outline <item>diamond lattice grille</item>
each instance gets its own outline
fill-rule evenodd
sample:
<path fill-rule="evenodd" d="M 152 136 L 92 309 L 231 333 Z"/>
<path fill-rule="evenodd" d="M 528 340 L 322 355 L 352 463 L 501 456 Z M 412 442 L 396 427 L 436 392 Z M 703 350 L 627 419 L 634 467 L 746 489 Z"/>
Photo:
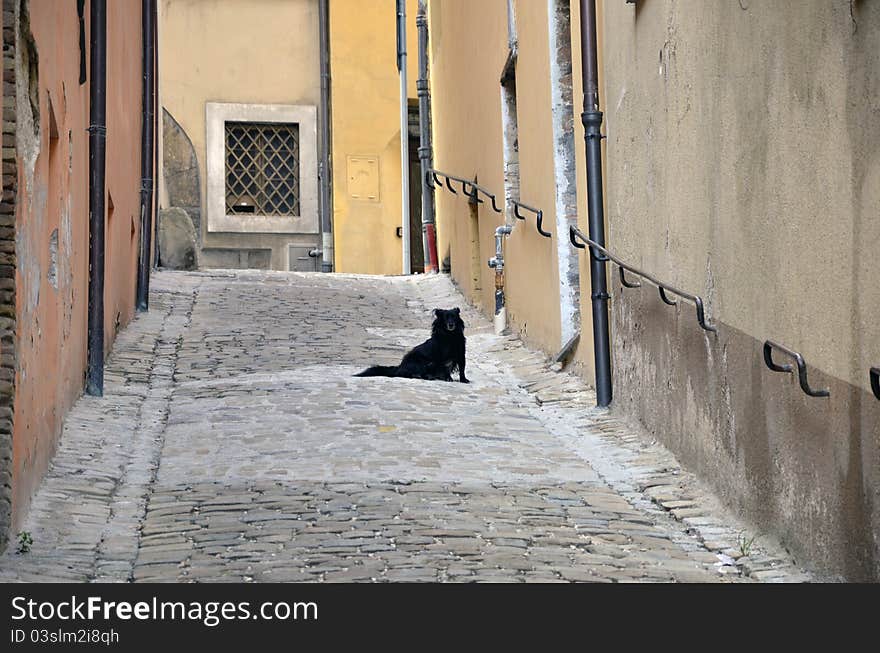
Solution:
<path fill-rule="evenodd" d="M 261 123 L 225 122 L 226 150 L 226 212 L 230 215 L 296 216 L 300 215 L 299 170 L 299 136 L 298 125 L 293 123 Z"/>

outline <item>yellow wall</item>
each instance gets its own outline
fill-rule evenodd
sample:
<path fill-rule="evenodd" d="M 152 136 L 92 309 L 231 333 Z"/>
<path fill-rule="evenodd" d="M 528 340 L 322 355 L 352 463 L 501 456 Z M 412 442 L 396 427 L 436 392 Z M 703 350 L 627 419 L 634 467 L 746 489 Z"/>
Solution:
<path fill-rule="evenodd" d="M 401 223 L 400 100 L 396 53 L 395 3 L 389 0 L 331 0 L 330 8 L 333 195 L 333 222 L 336 271 L 381 274 L 400 274 L 402 270 L 402 242 L 395 232 Z M 379 193 L 377 201 L 352 198 L 348 178 L 348 158 L 353 157 L 378 157 Z M 415 99 L 417 70 L 416 0 L 407 0 L 407 83 L 409 97 Z"/>
<path fill-rule="evenodd" d="M 544 238 L 536 230 L 534 217 L 530 215 L 525 222 L 519 221 L 507 242 L 507 296 L 509 317 L 529 342 L 536 344 L 549 353 L 556 353 L 561 348 L 559 315 L 558 268 L 556 263 L 555 192 L 552 132 L 548 18 L 548 3 L 529 0 L 517 0 L 516 15 L 519 50 L 517 68 L 517 102 L 521 201 L 544 210 L 544 222 L 553 234 L 553 239 Z"/>
<path fill-rule="evenodd" d="M 506 57 L 507 31 L 505 0 L 495 0 L 473 3 L 462 0 L 429 2 L 429 15 L 434 162 L 436 168 L 461 177 L 476 178 L 480 184 L 495 191 L 499 203 L 503 203 L 503 159 L 500 91 L 498 79 Z M 494 304 L 494 275 L 485 263 L 494 254 L 494 230 L 505 220 L 484 203 L 478 206 L 478 239 L 476 245 L 472 241 L 472 219 L 468 203 L 461 197 L 438 189 L 435 194 L 438 248 L 438 259 L 451 258 L 453 278 L 469 299 L 491 314 Z"/>
<path fill-rule="evenodd" d="M 556 246 L 557 238 L 567 238 L 567 233 L 557 234 L 550 59 L 548 3 L 531 0 L 516 1 L 518 48 L 516 76 L 521 201 L 543 210 L 545 228 L 553 234 L 552 240 L 542 237 L 536 230 L 534 215 L 527 214 L 527 221 L 516 220 L 505 245 L 505 293 L 510 328 L 531 344 L 553 355 L 561 349 L 560 286 Z M 435 167 L 461 177 L 477 177 L 480 184 L 495 192 L 501 202 L 504 195 L 504 166 L 500 77 L 508 54 L 507 0 L 487 0 L 477 3 L 460 0 L 434 0 L 430 3 L 431 67 Z M 453 277 L 465 293 L 491 315 L 494 309 L 494 271 L 485 264 L 494 252 L 494 229 L 505 220 L 485 204 L 478 208 L 479 256 L 474 254 L 472 219 L 467 202 L 459 195 L 437 191 L 438 253 L 441 259 L 450 256 Z M 587 331 L 582 338 L 580 360 L 592 364 L 589 313 L 584 314 Z M 583 130 L 575 120 L 580 140 L 575 142 L 575 158 L 583 157 Z M 574 104 L 579 115 L 580 96 L 575 92 Z"/>

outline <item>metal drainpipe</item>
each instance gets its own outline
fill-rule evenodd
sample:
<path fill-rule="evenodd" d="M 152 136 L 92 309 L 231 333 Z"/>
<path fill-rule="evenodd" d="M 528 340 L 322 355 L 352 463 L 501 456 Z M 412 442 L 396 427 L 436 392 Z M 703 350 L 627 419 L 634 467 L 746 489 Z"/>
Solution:
<path fill-rule="evenodd" d="M 434 192 L 433 185 L 426 183 L 428 171 L 433 166 L 430 127 L 430 96 L 427 76 L 428 72 L 428 29 L 425 0 L 419 0 L 416 22 L 418 31 L 418 75 L 417 86 L 419 102 L 420 144 L 419 151 L 422 192 L 422 224 L 425 273 L 437 273 L 438 267 L 436 240 Z"/>
<path fill-rule="evenodd" d="M 402 236 L 402 274 L 407 275 L 411 274 L 410 247 L 409 190 L 408 141 L 408 112 L 406 70 L 407 61 L 406 44 L 406 16 L 404 0 L 397 0 L 397 57 L 400 80 L 400 123 L 402 214 L 401 232 Z"/>
<path fill-rule="evenodd" d="M 334 252 L 332 228 L 332 187 L 331 148 L 330 82 L 329 0 L 319 0 L 320 78 L 320 155 L 319 174 L 320 192 L 319 196 L 322 230 L 321 271 L 326 273 L 333 272 Z"/>
<path fill-rule="evenodd" d="M 495 235 L 495 256 L 488 261 L 488 266 L 495 269 L 495 310 L 494 327 L 496 335 L 500 335 L 507 329 L 506 310 L 504 292 L 504 278 L 503 237 L 512 233 L 512 226 L 506 224 L 496 228 Z"/>
<path fill-rule="evenodd" d="M 582 71 L 584 98 L 584 111 L 581 116 L 585 131 L 587 170 L 589 232 L 590 239 L 604 246 L 604 215 L 602 185 L 601 130 L 603 115 L 599 108 L 597 37 L 595 0 L 580 0 L 580 22 L 582 57 Z M 605 408 L 612 402 L 612 382 L 609 339 L 608 298 L 605 263 L 597 260 L 591 253 L 590 260 L 592 309 L 597 405 Z"/>
<path fill-rule="evenodd" d="M 155 39 L 152 16 L 154 0 L 142 0 L 142 42 L 143 60 L 142 117 L 141 166 L 142 170 L 141 191 L 140 250 L 139 254 L 136 305 L 138 311 L 147 311 L 149 302 L 149 288 L 151 264 L 152 207 L 154 184 L 153 174 L 154 154 L 154 116 L 155 112 L 154 55 Z"/>
<path fill-rule="evenodd" d="M 106 123 L 106 0 L 90 0 L 90 113 L 89 140 L 89 249 L 88 364 L 86 390 L 89 395 L 102 396 L 104 380 L 104 281 L 105 247 L 105 181 Z"/>
<path fill-rule="evenodd" d="M 160 118 L 159 73 L 159 58 L 158 3 L 153 0 L 151 10 L 152 30 L 155 44 L 153 53 L 154 69 L 153 81 L 154 111 L 153 117 L 154 121 L 154 133 L 156 140 L 156 145 L 153 149 L 154 165 L 154 201 L 152 207 L 152 220 L 150 226 L 150 235 L 151 241 L 158 224 L 159 212 L 159 188 L 158 181 L 161 177 L 159 162 L 159 148 L 158 139 L 160 134 L 159 123 Z M 158 238 L 155 243 L 155 257 L 153 251 L 148 251 L 148 260 L 152 260 L 151 267 L 157 270 L 159 261 Z"/>

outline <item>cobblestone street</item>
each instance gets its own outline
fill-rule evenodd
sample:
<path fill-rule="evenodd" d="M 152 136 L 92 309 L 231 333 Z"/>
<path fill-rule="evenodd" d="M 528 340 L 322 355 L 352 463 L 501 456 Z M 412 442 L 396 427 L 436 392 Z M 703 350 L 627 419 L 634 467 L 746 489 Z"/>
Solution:
<path fill-rule="evenodd" d="M 107 365 L 105 397 L 83 397 L 69 415 L 57 454 L 23 527 L 35 541 L 28 553 L 17 553 L 14 537 L 0 561 L 0 581 L 535 581 L 793 582 L 810 580 L 777 545 L 734 521 L 672 456 L 615 413 L 594 409 L 595 398 L 580 379 L 554 367 L 514 338 L 495 336 L 489 321 L 467 305 L 445 276 L 397 278 L 217 270 L 204 273 L 158 272 L 152 280 L 151 308 L 120 334 Z M 431 308 L 461 306 L 467 328 L 469 384 L 351 376 L 369 364 L 397 364 L 402 353 L 428 336 Z"/>

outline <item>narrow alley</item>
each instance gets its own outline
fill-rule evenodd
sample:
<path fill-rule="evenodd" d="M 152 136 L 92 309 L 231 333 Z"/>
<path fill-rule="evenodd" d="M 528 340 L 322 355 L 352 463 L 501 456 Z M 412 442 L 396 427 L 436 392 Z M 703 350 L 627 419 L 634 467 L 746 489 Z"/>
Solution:
<path fill-rule="evenodd" d="M 744 529 L 721 511 L 713 498 L 661 448 L 612 413 L 594 408 L 594 395 L 577 377 L 560 371 L 512 337 L 495 336 L 488 320 L 466 304 L 446 275 L 396 277 L 220 270 L 211 272 L 157 272 L 152 279 L 151 307 L 121 332 L 107 363 L 105 397 L 83 396 L 69 413 L 57 452 L 22 529 L 34 539 L 28 553 L 17 553 L 13 542 L 0 560 L 1 581 L 254 581 L 621 581 L 801 581 L 809 579 L 767 538 Z M 469 384 L 351 376 L 370 363 L 390 364 L 427 336 L 431 308 L 461 306 L 467 327 Z"/>

